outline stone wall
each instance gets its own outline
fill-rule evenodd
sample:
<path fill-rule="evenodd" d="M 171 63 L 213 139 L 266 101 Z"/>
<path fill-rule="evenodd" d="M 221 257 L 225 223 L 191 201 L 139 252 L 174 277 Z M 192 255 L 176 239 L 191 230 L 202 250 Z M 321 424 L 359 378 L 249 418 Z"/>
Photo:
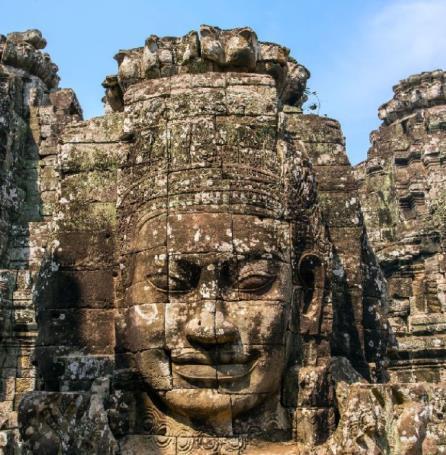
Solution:
<path fill-rule="evenodd" d="M 334 271 L 332 284 L 334 305 L 338 319 L 333 320 L 334 333 L 339 332 L 334 338 L 332 353 L 338 355 L 347 355 L 357 370 L 367 378 L 380 381 L 384 380 L 386 375 L 383 369 L 387 346 L 394 341 L 387 324 L 386 315 L 388 305 L 385 279 L 369 243 L 360 203 L 357 183 L 345 149 L 345 141 L 340 125 L 336 120 L 312 115 L 305 115 L 293 108 L 287 108 L 283 114 L 284 120 L 294 140 L 302 145 L 311 160 L 318 184 L 319 204 L 333 248 Z M 345 337 L 345 331 L 348 326 L 349 335 Z M 352 332 L 351 326 L 356 327 L 356 332 Z"/>
<path fill-rule="evenodd" d="M 398 340 L 398 347 L 390 353 L 389 369 L 393 380 L 402 382 L 425 381 L 434 382 L 445 381 L 446 344 L 445 267 L 445 192 L 446 178 L 445 167 L 446 139 L 446 74 L 442 71 L 434 71 L 409 77 L 394 87 L 395 97 L 378 110 L 383 123 L 379 130 L 371 133 L 372 144 L 366 161 L 357 166 L 355 170 L 360 186 L 361 202 L 370 240 L 375 250 L 389 286 L 390 306 L 388 316 L 393 330 Z"/>
<path fill-rule="evenodd" d="M 116 220 L 116 192 L 117 164 L 121 155 L 125 155 L 125 144 L 121 143 L 122 119 L 121 114 L 110 114 L 106 117 L 80 122 L 72 122 L 59 137 L 58 152 L 59 188 L 56 203 L 56 216 L 54 220 L 57 242 L 54 248 L 48 252 L 46 266 L 42 269 L 37 283 L 36 302 L 40 327 L 35 356 L 41 378 L 41 388 L 47 390 L 75 390 L 89 388 L 92 379 L 103 374 L 102 368 L 109 369 L 113 363 L 114 345 L 114 294 L 113 290 L 114 244 Z"/>

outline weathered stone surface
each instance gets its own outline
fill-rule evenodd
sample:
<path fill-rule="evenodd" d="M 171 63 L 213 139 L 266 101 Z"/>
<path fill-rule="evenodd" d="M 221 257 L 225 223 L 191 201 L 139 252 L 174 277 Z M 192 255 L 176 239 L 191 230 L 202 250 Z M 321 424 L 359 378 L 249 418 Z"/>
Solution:
<path fill-rule="evenodd" d="M 47 45 L 39 30 L 29 30 L 22 33 L 12 33 L 8 34 L 0 46 L 0 56 L 2 65 L 10 66 L 24 71 L 36 76 L 44 82 L 48 88 L 52 89 L 57 87 L 59 80 L 57 73 L 58 69 L 56 65 L 51 60 L 48 54 L 39 51 Z"/>
<path fill-rule="evenodd" d="M 46 262 L 46 252 L 52 249 L 55 229 L 55 203 L 60 180 L 60 175 L 56 158 L 59 133 L 68 122 L 81 120 L 82 114 L 76 97 L 70 89 L 57 89 L 58 78 L 57 69 L 48 56 L 40 51 L 47 44 L 38 30 L 30 30 L 23 33 L 13 33 L 0 39 L 0 184 L 1 188 L 0 213 L 1 232 L 0 237 L 1 288 L 0 309 L 0 451 L 9 450 L 19 442 L 18 437 L 17 411 L 19 403 L 24 394 L 35 389 L 38 384 L 33 357 L 33 349 L 38 330 L 34 300 L 41 270 Z"/>
<path fill-rule="evenodd" d="M 384 123 L 378 131 L 372 133 L 372 143 L 367 160 L 359 165 L 356 170 L 360 184 L 361 201 L 370 239 L 389 285 L 390 304 L 388 314 L 390 323 L 398 339 L 398 346 L 390 352 L 390 374 L 397 381 L 422 381 L 439 382 L 445 379 L 446 354 L 442 341 L 446 328 L 444 322 L 446 314 L 445 299 L 446 286 L 444 257 L 445 253 L 445 217 L 444 204 L 445 184 L 444 157 L 446 140 L 445 125 L 446 118 L 445 73 L 440 70 L 409 77 L 394 87 L 394 98 L 380 108 L 379 114 Z"/>
<path fill-rule="evenodd" d="M 40 31 L 35 29 L 31 29 L 33 30 L 28 30 L 24 32 L 16 32 L 10 33 L 6 36 L 7 40 L 10 40 L 14 42 L 18 42 L 23 41 L 33 45 L 35 49 L 42 49 L 46 47 L 46 41 L 43 37 Z"/>
<path fill-rule="evenodd" d="M 118 446 L 109 427 L 105 406 L 109 394 L 108 380 L 97 379 L 93 385 L 90 393 L 82 392 L 72 392 L 64 394 L 47 392 L 35 392 L 28 395 L 21 403 L 21 416 L 20 425 L 28 442 L 25 450 L 29 453 L 96 453 L 113 454 L 118 453 Z"/>
<path fill-rule="evenodd" d="M 289 56 L 289 50 L 277 44 L 259 42 L 255 32 L 248 27 L 226 30 L 210 26 L 202 25 L 199 34 L 191 32 L 182 37 L 166 37 L 162 38 L 152 35 L 147 39 L 144 47 L 120 51 L 115 57 L 119 67 L 117 77 L 108 75 L 103 85 L 106 89 L 105 101 L 107 108 L 113 111 L 123 111 L 122 95 L 131 86 L 147 78 L 154 79 L 183 74 L 204 74 L 208 75 L 212 72 L 235 72 L 269 74 L 274 78 L 277 84 L 278 99 L 285 104 L 300 106 L 305 99 L 304 93 L 306 81 L 310 75 L 307 69 Z"/>
<path fill-rule="evenodd" d="M 85 121 L 73 91 L 57 88 L 57 69 L 41 51 L 47 43 L 36 29 L 0 37 L 0 273 L 0 453 L 171 454 L 440 454 L 446 450 L 445 405 L 444 228 L 443 191 L 444 73 L 437 71 L 410 78 L 395 88 L 395 98 L 379 110 L 385 125 L 373 134 L 368 160 L 354 169 L 350 165 L 340 124 L 332 119 L 301 113 L 309 71 L 295 61 L 284 46 L 259 41 L 250 27 L 225 30 L 205 25 L 181 37 L 148 37 L 143 46 L 117 53 L 118 73 L 105 79 L 105 115 Z"/>

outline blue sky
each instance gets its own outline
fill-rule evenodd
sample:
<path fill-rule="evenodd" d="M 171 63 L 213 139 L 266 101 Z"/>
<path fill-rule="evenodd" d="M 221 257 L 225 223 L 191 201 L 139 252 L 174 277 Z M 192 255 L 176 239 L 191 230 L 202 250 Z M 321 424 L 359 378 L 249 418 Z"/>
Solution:
<path fill-rule="evenodd" d="M 311 71 L 312 76 L 308 84 L 310 89 L 317 91 L 321 105 L 320 114 L 335 118 L 341 122 L 347 141 L 347 148 L 352 164 L 365 159 L 369 145 L 369 133 L 378 126 L 377 107 L 392 97 L 392 86 L 402 78 L 417 72 L 446 67 L 446 0 L 212 0 L 174 0 L 153 2 L 146 0 L 69 0 L 23 0 L 19 2 L 0 0 L 0 33 L 36 28 L 41 29 L 48 42 L 47 50 L 60 67 L 61 87 L 71 87 L 76 91 L 86 118 L 102 114 L 101 98 L 103 94 L 101 83 L 106 75 L 116 73 L 116 63 L 112 57 L 119 49 L 141 46 L 149 34 L 166 35 L 182 35 L 204 23 L 229 28 L 248 25 L 256 31 L 260 40 L 277 42 L 290 48 L 293 56 Z"/>

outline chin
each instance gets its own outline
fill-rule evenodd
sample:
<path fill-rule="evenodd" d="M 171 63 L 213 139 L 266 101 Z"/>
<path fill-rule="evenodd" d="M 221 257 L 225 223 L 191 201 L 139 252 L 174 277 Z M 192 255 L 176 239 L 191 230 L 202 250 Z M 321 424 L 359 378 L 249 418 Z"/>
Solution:
<path fill-rule="evenodd" d="M 196 420 L 232 419 L 258 406 L 268 398 L 275 395 L 278 387 L 274 387 L 268 393 L 264 389 L 260 392 L 255 390 L 241 390 L 237 393 L 220 391 L 215 388 L 203 388 L 189 389 L 181 388 L 170 390 L 163 395 L 162 399 L 169 409 L 174 413 Z"/>
<path fill-rule="evenodd" d="M 183 388 L 180 388 L 167 391 L 162 398 L 165 403 L 173 412 L 190 418 L 199 420 L 208 419 L 214 417 L 226 415 L 230 418 L 231 414 L 231 397 L 227 394 L 219 393 L 218 389 L 206 388 L 187 389 Z"/>

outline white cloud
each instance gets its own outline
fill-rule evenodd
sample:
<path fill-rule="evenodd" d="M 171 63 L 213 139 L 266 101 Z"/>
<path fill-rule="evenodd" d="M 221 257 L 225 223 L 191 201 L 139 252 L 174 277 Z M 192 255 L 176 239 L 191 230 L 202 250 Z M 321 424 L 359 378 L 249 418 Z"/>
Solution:
<path fill-rule="evenodd" d="M 389 0 L 380 10 L 376 9 L 363 18 L 363 22 L 358 24 L 356 36 L 345 49 L 341 50 L 333 67 L 333 74 L 329 83 L 337 89 L 326 96 L 329 106 L 336 107 L 336 111 L 328 113 L 340 119 L 344 128 L 354 162 L 363 157 L 367 149 L 368 137 L 360 138 L 358 128 L 364 129 L 367 124 L 368 132 L 378 125 L 377 108 L 392 97 L 392 86 L 402 79 L 419 72 L 446 68 L 446 0 Z"/>
<path fill-rule="evenodd" d="M 446 0 L 400 0 L 391 2 L 373 17 L 369 20 L 370 32 L 366 32 L 365 43 L 368 47 L 382 63 L 386 73 L 400 73 L 406 71 L 434 69 L 431 66 L 446 64 Z"/>
<path fill-rule="evenodd" d="M 383 93 L 389 93 L 391 87 L 401 79 L 418 72 L 446 67 L 446 0 L 396 0 L 390 2 L 382 9 L 370 17 L 365 18 L 362 28 L 362 34 L 354 46 L 349 50 L 348 63 L 350 78 L 350 89 L 357 102 L 361 101 L 361 95 L 370 102 Z M 378 104 L 387 100 L 381 99 Z"/>

